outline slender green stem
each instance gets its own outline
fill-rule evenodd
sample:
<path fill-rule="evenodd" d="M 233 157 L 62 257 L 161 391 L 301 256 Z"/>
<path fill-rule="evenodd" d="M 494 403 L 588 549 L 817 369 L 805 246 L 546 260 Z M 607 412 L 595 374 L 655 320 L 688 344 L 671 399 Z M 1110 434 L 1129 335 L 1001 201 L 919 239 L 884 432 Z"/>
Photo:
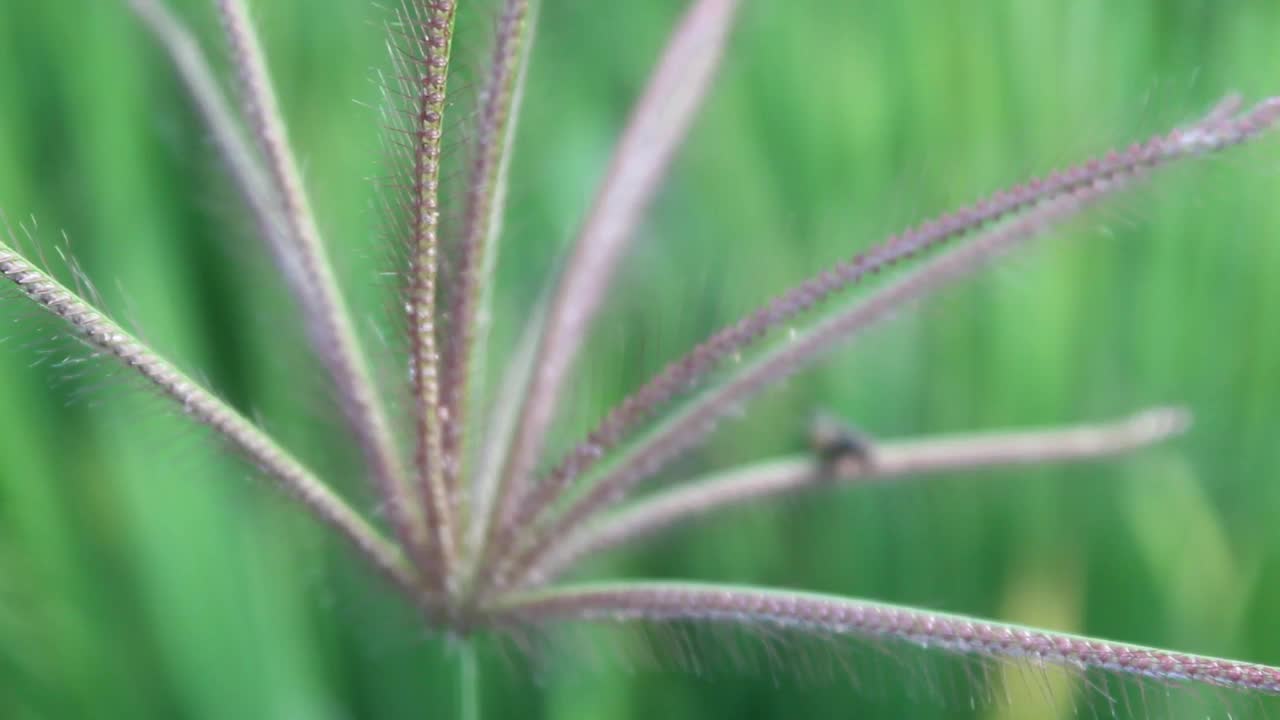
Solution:
<path fill-rule="evenodd" d="M 461 641 L 460 648 L 459 687 L 459 720 L 480 720 L 480 703 L 479 670 L 476 643 L 475 638 L 468 638 Z"/>

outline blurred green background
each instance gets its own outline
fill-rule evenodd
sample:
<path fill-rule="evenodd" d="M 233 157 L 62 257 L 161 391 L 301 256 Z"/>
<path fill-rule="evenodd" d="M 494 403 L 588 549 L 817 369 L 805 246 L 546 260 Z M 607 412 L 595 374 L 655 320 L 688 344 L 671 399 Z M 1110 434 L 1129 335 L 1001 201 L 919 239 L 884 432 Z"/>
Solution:
<path fill-rule="evenodd" d="M 763 398 L 667 478 L 801 448 L 810 411 L 832 409 L 882 437 L 1108 418 L 1149 404 L 1186 403 L 1198 420 L 1188 437 L 1129 458 L 1085 466 L 981 473 L 811 496 L 719 517 L 594 564 L 588 574 L 702 578 L 804 588 L 1002 619 L 1280 665 L 1280 322 L 1280 139 L 1189 166 L 882 328 Z M 748 2 L 721 80 L 631 254 L 581 369 L 556 442 L 561 448 L 627 390 L 706 333 L 795 281 L 889 232 L 1009 183 L 1195 117 L 1229 89 L 1253 98 L 1280 91 L 1280 4 L 1263 0 Z M 457 654 L 339 548 L 129 377 L 98 367 L 20 300 L 0 304 L 0 717 L 450 717 L 456 713 Z M 109 308 L 332 476 L 363 509 L 374 510 L 290 307 L 206 136 L 163 56 L 118 0 L 0 0 L 0 205 L 14 223 L 38 218 L 36 241 L 56 268 L 62 233 Z M 683 0 L 620 3 L 544 0 L 516 158 L 498 298 L 497 347 L 508 347 L 584 212 L 628 107 Z M 371 177 L 381 173 L 374 68 L 385 67 L 380 10 L 364 0 L 274 0 L 253 3 L 319 215 L 389 381 L 398 367 L 387 276 L 396 251 L 383 236 Z M 848 682 L 773 681 L 743 673 L 637 672 L 581 656 L 537 667 L 483 654 L 485 717 L 1069 717 L 1107 691 L 1034 680 L 971 709 L 972 686 L 931 682 L 918 653 L 899 650 L 870 689 Z M 463 138 L 495 3 L 463 1 L 454 138 Z M 211 50 L 222 45 L 207 3 L 174 0 Z M 1115 715 L 1204 716 L 1179 700 L 1168 707 L 1100 703 Z M 1255 704 L 1238 695 L 1215 707 L 1248 718 Z"/>

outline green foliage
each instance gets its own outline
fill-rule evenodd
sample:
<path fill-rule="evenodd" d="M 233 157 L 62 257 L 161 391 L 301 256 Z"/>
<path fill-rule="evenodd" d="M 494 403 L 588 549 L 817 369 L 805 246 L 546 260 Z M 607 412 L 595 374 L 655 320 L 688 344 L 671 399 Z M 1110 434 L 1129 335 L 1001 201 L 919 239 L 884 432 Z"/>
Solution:
<path fill-rule="evenodd" d="M 1194 164 L 1072 230 L 1086 242 L 1051 243 L 900 319 L 765 398 L 673 474 L 798 447 L 811 409 L 833 410 L 881 436 L 1113 417 L 1147 404 L 1186 403 L 1198 421 L 1188 438 L 1132 459 L 1061 470 L 1005 471 L 805 500 L 710 521 L 611 564 L 646 575 L 758 582 L 881 599 L 1273 664 L 1280 663 L 1280 536 L 1273 520 L 1280 508 L 1280 325 L 1280 212 L 1275 140 L 1244 153 Z M 902 226 L 1019 179 L 1199 114 L 1231 88 L 1251 98 L 1277 91 L 1280 5 L 1246 1 L 826 2 L 748 4 L 723 76 L 621 278 L 622 288 L 592 342 L 555 446 L 563 447 L 622 394 L 710 330 L 832 261 Z M 458 658 L 448 639 L 427 636 L 410 610 L 259 485 L 235 481 L 249 473 L 148 397 L 56 362 L 75 351 L 8 302 L 0 361 L 0 717 L 413 717 L 456 710 Z M 321 418 L 332 414 L 284 293 L 164 56 L 120 2 L 0 2 L 0 203 L 13 217 L 38 216 L 41 244 L 52 248 L 62 229 L 111 310 L 268 427 L 315 466 L 357 468 L 357 456 Z M 590 3 L 544 0 L 513 171 L 512 204 L 499 272 L 497 347 L 509 347 L 555 258 L 573 235 L 630 102 L 683 2 Z M 378 10 L 350 0 L 256 2 L 267 50 L 321 223 L 361 315 L 390 330 L 389 287 L 369 280 L 390 267 L 368 177 L 379 173 L 377 94 L 368 69 L 385 66 Z M 812 691 L 739 677 L 710 683 L 677 674 L 634 677 L 602 668 L 584 678 L 559 667 L 540 685 L 487 655 L 482 681 L 484 716 L 608 717 L 853 716 L 872 699 L 847 684 Z M 893 693 L 873 709 L 887 717 L 951 717 L 968 698 L 895 710 Z M 472 12 L 458 50 L 464 68 L 481 63 L 486 14 Z M 180 6 L 211 49 L 222 42 L 206 4 L 188 0 Z M 356 480 L 343 490 L 371 508 Z"/>

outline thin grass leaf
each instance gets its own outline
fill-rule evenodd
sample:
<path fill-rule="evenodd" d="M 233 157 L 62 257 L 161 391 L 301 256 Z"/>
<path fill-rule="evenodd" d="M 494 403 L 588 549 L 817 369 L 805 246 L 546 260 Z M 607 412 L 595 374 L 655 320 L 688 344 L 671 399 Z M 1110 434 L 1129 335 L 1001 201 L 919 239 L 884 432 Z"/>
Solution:
<path fill-rule="evenodd" d="M 1189 414 L 1180 408 L 1154 408 L 1117 421 L 1035 430 L 1012 430 L 871 443 L 864 448 L 819 449 L 819 457 L 796 456 L 759 462 L 690 481 L 642 499 L 601 517 L 563 539 L 543 562 L 529 569 L 520 585 L 544 585 L 594 555 L 644 539 L 677 524 L 761 499 L 805 491 L 864 484 L 925 474 L 1022 465 L 1084 461 L 1128 453 L 1179 435 L 1189 426 Z"/>
<path fill-rule="evenodd" d="M 7 244 L 0 242 L 0 274 L 12 283 L 29 299 L 66 322 L 84 342 L 142 376 L 164 396 L 179 406 L 187 416 L 221 436 L 239 453 L 254 464 L 288 495 L 294 498 L 313 516 L 334 529 L 381 572 L 412 597 L 419 594 L 412 569 L 406 564 L 398 549 L 383 537 L 291 454 L 239 413 L 152 350 L 115 322 L 27 260 Z"/>
<path fill-rule="evenodd" d="M 725 415 L 764 389 L 785 379 L 828 350 L 907 304 L 927 296 L 979 269 L 987 260 L 1047 231 L 1148 175 L 1153 163 L 1138 163 L 1132 172 L 1102 179 L 1034 207 L 1026 213 L 932 259 L 815 326 L 773 352 L 734 373 L 727 381 L 694 400 L 688 408 L 641 440 L 586 491 L 553 519 L 531 532 L 528 546 L 512 554 L 496 571 L 500 582 L 521 576 L 560 539 L 595 514 L 621 500 L 636 484 L 651 476 L 676 457 L 700 443 Z M 1217 151 L 1258 135 L 1280 119 L 1280 98 L 1262 101 L 1253 110 L 1212 128 L 1198 126 L 1151 140 L 1139 150 L 1152 160 L 1170 155 L 1170 148 L 1181 148 L 1183 158 Z"/>
<path fill-rule="evenodd" d="M 417 510 L 381 398 L 371 376 L 307 196 L 260 45 L 244 0 L 215 0 L 226 30 L 233 60 L 242 84 L 245 113 L 276 189 L 296 251 L 295 256 L 306 284 L 294 284 L 294 290 L 303 290 L 298 299 L 305 312 L 317 352 L 333 380 L 352 431 L 361 448 L 397 537 L 421 565 L 424 561 L 425 525 Z"/>
<path fill-rule="evenodd" d="M 826 636 L 854 636 L 871 640 L 889 638 L 964 655 L 1106 671 L 1172 683 L 1197 683 L 1224 688 L 1280 695 L 1280 668 L 1103 640 L 882 603 L 823 595 L 740 586 L 687 583 L 630 582 L 573 585 L 556 587 L 507 598 L 493 609 L 500 623 L 516 627 L 573 621 L 595 621 L 607 623 L 687 621 L 794 629 Z"/>
<path fill-rule="evenodd" d="M 672 158 L 682 142 L 712 82 L 727 42 L 738 4 L 737 0 L 697 0 L 686 12 L 668 42 L 641 98 L 637 101 L 554 294 L 538 346 L 535 370 L 525 397 L 520 420 L 499 484 L 498 535 L 482 549 L 488 556 L 506 551 L 519 509 L 525 502 L 526 489 L 541 453 L 566 378 L 644 209 L 648 206 Z"/>

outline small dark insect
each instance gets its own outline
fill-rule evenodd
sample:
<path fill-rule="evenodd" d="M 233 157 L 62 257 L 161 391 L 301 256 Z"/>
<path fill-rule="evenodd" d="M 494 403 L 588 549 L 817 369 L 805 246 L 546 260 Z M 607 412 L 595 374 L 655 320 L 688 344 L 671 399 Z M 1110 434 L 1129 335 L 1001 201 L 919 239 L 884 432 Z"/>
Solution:
<path fill-rule="evenodd" d="M 829 477 L 839 477 L 854 471 L 867 471 L 874 465 L 875 440 L 869 435 L 837 417 L 827 413 L 818 413 L 813 419 L 810 425 L 809 438 L 810 445 L 821 464 L 823 475 Z"/>

